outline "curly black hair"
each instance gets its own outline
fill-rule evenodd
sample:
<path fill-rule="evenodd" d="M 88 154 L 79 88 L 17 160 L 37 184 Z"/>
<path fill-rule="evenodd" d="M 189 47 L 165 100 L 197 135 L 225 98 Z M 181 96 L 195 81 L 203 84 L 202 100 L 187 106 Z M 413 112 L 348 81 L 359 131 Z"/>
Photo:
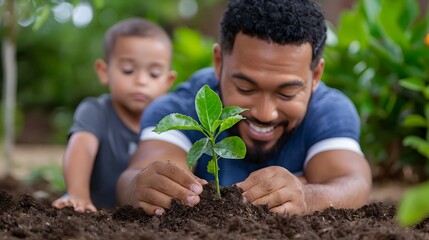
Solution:
<path fill-rule="evenodd" d="M 324 15 L 319 5 L 312 0 L 230 0 L 224 13 L 221 23 L 221 35 L 220 40 L 223 53 L 230 54 L 233 48 L 236 35 L 241 32 L 249 36 L 283 45 L 289 44 L 300 45 L 306 43 L 310 43 L 313 49 L 313 53 L 311 65 L 311 70 L 316 67 L 321 57 L 325 43 L 327 29 Z"/>

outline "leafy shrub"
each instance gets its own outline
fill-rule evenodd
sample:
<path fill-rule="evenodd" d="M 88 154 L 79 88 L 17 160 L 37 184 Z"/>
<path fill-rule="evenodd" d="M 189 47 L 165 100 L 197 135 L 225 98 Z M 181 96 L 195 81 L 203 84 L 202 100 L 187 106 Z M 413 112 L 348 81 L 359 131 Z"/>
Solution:
<path fill-rule="evenodd" d="M 421 104 L 427 102 L 423 95 L 404 87 L 401 82 L 419 81 L 425 83 L 429 83 L 429 47 L 424 44 L 424 38 L 429 29 L 429 15 L 421 16 L 419 2 L 412 0 L 359 0 L 352 10 L 343 12 L 337 29 L 330 25 L 330 33 L 324 56 L 327 62 L 324 80 L 328 85 L 338 88 L 347 94 L 356 105 L 362 120 L 362 130 L 361 145 L 368 159 L 378 168 L 379 172 L 373 172 L 385 177 L 401 174 L 401 167 L 405 164 L 415 165 L 424 163 L 421 156 L 414 149 L 403 147 L 402 142 L 407 135 L 423 136 L 424 132 L 418 128 L 410 128 L 401 124 L 409 114 L 422 114 L 424 110 Z"/>
<path fill-rule="evenodd" d="M 409 146 L 416 150 L 426 158 L 426 172 L 429 172 L 429 81 L 423 79 L 410 77 L 412 78 L 405 79 L 400 82 L 401 86 L 417 92 L 423 96 L 425 100 L 422 105 L 424 110 L 422 114 L 411 114 L 406 117 L 404 121 L 404 127 L 423 128 L 426 132 L 425 137 L 411 135 L 406 137 L 403 142 L 405 146 Z M 429 195 L 429 181 L 425 183 L 407 190 L 404 194 L 403 198 L 398 209 L 397 217 L 400 223 L 407 226 L 418 223 L 420 221 L 424 218 L 429 216 L 429 205 L 426 197 Z M 429 33 L 425 37 L 425 43 L 429 49 Z"/>

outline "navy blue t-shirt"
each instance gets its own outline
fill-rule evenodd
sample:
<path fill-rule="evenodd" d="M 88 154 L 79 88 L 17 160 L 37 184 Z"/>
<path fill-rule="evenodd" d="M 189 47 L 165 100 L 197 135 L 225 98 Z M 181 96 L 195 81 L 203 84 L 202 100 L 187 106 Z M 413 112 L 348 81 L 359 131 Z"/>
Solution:
<path fill-rule="evenodd" d="M 254 171 L 269 166 L 281 166 L 287 169 L 292 173 L 298 175 L 302 174 L 305 166 L 305 162 L 311 147 L 325 139 L 340 139 L 351 140 L 356 143 L 357 148 L 356 152 L 360 151 L 359 143 L 360 127 L 360 122 L 359 117 L 355 108 L 351 101 L 343 94 L 337 90 L 327 87 L 324 83 L 320 82 L 310 101 L 306 115 L 299 127 L 292 133 L 287 142 L 281 149 L 278 155 L 259 164 L 246 162 L 246 159 L 219 159 L 219 176 L 220 184 L 224 186 L 229 186 L 235 183 L 242 181 Z M 199 71 L 192 76 L 189 80 L 178 87 L 175 91 L 161 97 L 156 100 L 146 109 L 141 122 L 142 131 L 141 140 L 146 139 L 144 128 L 153 127 L 165 116 L 171 113 L 182 113 L 198 120 L 197 114 L 195 110 L 195 95 L 201 87 L 207 84 L 215 91 L 219 92 L 219 86 L 212 68 L 208 68 Z M 213 180 L 213 176 L 207 172 L 207 163 L 211 157 L 205 154 L 198 162 L 195 171 L 196 175 L 209 181 Z M 197 131 L 187 131 L 180 131 L 189 139 L 192 144 L 204 136 Z M 216 139 L 219 141 L 228 136 L 227 130 Z"/>

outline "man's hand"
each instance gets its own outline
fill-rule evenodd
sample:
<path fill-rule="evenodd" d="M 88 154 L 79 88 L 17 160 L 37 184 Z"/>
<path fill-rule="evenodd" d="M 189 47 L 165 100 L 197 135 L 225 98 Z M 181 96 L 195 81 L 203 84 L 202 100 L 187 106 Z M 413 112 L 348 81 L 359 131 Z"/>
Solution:
<path fill-rule="evenodd" d="M 246 201 L 253 204 L 262 205 L 267 204 L 270 211 L 276 213 L 283 215 L 305 214 L 307 211 L 307 205 L 305 201 L 305 196 L 304 194 L 303 185 L 299 179 L 283 167 L 275 166 L 268 167 L 258 170 L 249 175 L 249 177 L 242 182 L 236 185 L 243 190 L 243 196 Z"/>
<path fill-rule="evenodd" d="M 180 168 L 172 163 L 165 161 L 156 161 L 147 166 L 145 169 L 137 173 L 131 183 L 128 201 L 128 203 L 136 207 L 142 207 L 147 214 L 152 215 L 160 215 L 164 213 L 165 209 L 169 208 L 173 198 L 177 199 L 187 205 L 192 206 L 200 202 L 199 194 L 203 191 L 202 184 L 207 183 L 203 180 L 199 179 L 188 170 L 184 170 Z"/>
<path fill-rule="evenodd" d="M 96 212 L 97 210 L 90 199 L 82 198 L 66 194 L 52 202 L 52 206 L 56 208 L 61 209 L 65 207 L 73 207 L 75 212 L 85 212 L 89 211 L 92 212 Z"/>

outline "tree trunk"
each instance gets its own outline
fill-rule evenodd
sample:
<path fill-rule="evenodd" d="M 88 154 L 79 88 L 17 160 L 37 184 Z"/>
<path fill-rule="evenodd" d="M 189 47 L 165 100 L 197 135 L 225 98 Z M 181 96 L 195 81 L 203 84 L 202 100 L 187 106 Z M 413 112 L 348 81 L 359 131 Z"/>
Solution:
<path fill-rule="evenodd" d="M 15 139 L 15 117 L 17 72 L 15 34 L 16 36 L 16 31 L 14 5 L 14 0 L 7 0 L 7 10 L 4 19 L 6 31 L 6 35 L 3 41 L 2 47 L 3 57 L 2 55 L 4 77 L 3 86 L 3 97 L 2 101 L 4 105 L 3 112 L 4 146 L 5 173 L 9 173 L 12 165 L 12 156 Z"/>

